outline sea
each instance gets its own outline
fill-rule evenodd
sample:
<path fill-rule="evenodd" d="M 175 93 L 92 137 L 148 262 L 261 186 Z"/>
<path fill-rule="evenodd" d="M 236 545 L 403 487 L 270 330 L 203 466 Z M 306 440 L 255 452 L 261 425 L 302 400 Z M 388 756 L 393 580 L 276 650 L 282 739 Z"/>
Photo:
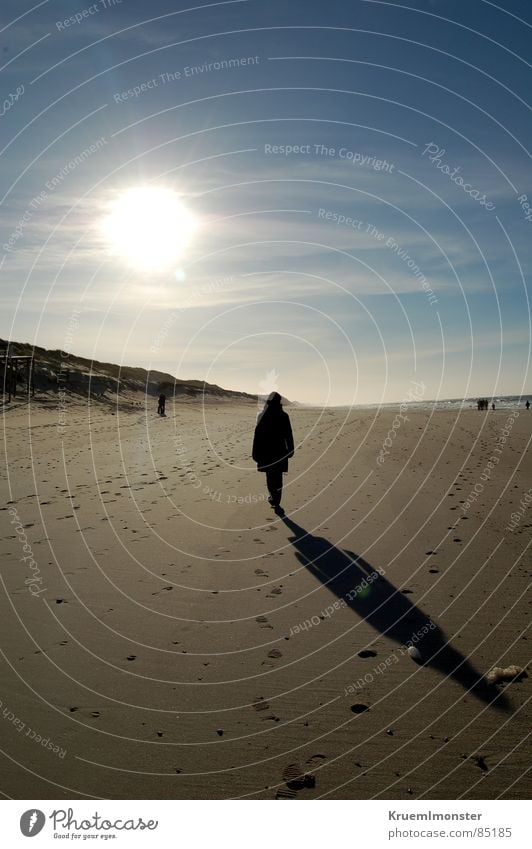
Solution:
<path fill-rule="evenodd" d="M 491 412 L 491 404 L 494 403 L 496 410 L 526 410 L 525 406 L 527 399 L 530 403 L 531 407 L 529 411 L 532 419 L 532 394 L 526 395 L 488 396 L 478 396 L 467 398 L 443 399 L 415 401 L 408 402 L 408 408 L 413 410 L 428 411 L 455 411 L 472 409 L 477 410 L 477 398 L 487 398 L 489 403 L 489 412 Z M 395 410 L 401 405 L 401 401 L 378 404 L 341 405 L 333 409 L 358 409 L 362 410 L 381 409 Z"/>

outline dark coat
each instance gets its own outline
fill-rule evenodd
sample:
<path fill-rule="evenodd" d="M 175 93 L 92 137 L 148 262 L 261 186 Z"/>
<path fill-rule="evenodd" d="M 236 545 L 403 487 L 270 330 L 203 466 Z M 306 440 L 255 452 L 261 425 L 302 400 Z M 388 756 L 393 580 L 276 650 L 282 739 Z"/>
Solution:
<path fill-rule="evenodd" d="M 268 405 L 260 416 L 255 429 L 252 452 L 252 456 L 256 463 L 259 471 L 265 472 L 275 466 L 278 471 L 286 472 L 288 468 L 288 459 L 294 455 L 294 441 L 289 416 L 280 405 Z"/>

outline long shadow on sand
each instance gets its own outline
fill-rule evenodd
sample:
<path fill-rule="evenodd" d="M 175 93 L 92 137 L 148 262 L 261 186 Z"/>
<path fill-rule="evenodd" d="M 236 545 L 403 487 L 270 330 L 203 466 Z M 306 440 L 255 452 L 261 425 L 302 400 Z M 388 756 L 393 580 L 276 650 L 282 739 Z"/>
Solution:
<path fill-rule="evenodd" d="M 503 710 L 509 710 L 510 706 L 507 697 L 493 686 L 488 684 L 463 655 L 451 646 L 437 625 L 386 578 L 360 556 L 346 550 L 341 550 L 322 537 L 315 537 L 285 515 L 281 519 L 293 534 L 290 541 L 296 550 L 296 557 L 324 586 L 379 632 L 402 645 L 409 643 L 415 635 L 423 634 L 414 643 L 421 653 L 421 663 L 436 669 L 445 676 L 449 676 L 481 700 Z M 426 626 L 433 624 L 437 627 L 423 633 Z"/>

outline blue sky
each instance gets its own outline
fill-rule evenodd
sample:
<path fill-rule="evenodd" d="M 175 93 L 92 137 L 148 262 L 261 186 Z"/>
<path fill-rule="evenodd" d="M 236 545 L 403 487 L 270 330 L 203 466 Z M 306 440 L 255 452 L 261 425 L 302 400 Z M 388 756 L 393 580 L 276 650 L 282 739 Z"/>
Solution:
<path fill-rule="evenodd" d="M 502 2 L 439 0 L 324 2 L 161 2 L 40 2 L 4 0 L 0 14 L 0 58 L 2 75 L 0 249 L 3 306 L 0 335 L 103 360 L 154 368 L 255 393 L 277 387 L 287 397 L 311 403 L 344 404 L 399 400 L 407 396 L 412 379 L 426 384 L 425 398 L 529 393 L 530 313 L 528 295 L 532 225 L 532 172 L 530 158 L 531 8 L 524 0 Z M 199 224 L 176 266 L 148 272 L 113 254 L 100 228 L 112 202 L 138 185 L 173 189 Z"/>

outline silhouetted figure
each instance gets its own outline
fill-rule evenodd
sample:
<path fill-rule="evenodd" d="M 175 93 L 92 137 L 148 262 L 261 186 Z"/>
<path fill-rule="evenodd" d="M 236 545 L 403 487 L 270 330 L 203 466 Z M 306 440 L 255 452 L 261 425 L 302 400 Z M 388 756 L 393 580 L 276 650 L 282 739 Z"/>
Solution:
<path fill-rule="evenodd" d="M 165 416 L 165 408 L 166 398 L 165 394 L 160 394 L 158 401 L 158 409 L 157 411 L 159 416 Z"/>
<path fill-rule="evenodd" d="M 530 407 L 530 402 L 531 401 L 527 400 L 525 406 L 528 411 Z"/>
<path fill-rule="evenodd" d="M 493 411 L 496 409 L 495 403 L 493 401 L 491 406 Z"/>
<path fill-rule="evenodd" d="M 252 454 L 253 459 L 257 464 L 258 471 L 266 473 L 266 481 L 269 494 L 268 500 L 271 506 L 279 511 L 282 494 L 283 479 L 282 475 L 288 471 L 288 459 L 294 455 L 294 443 L 290 420 L 288 415 L 283 409 L 281 403 L 282 399 L 279 393 L 273 392 L 268 399 L 263 410 L 258 419 L 254 435 Z"/>

